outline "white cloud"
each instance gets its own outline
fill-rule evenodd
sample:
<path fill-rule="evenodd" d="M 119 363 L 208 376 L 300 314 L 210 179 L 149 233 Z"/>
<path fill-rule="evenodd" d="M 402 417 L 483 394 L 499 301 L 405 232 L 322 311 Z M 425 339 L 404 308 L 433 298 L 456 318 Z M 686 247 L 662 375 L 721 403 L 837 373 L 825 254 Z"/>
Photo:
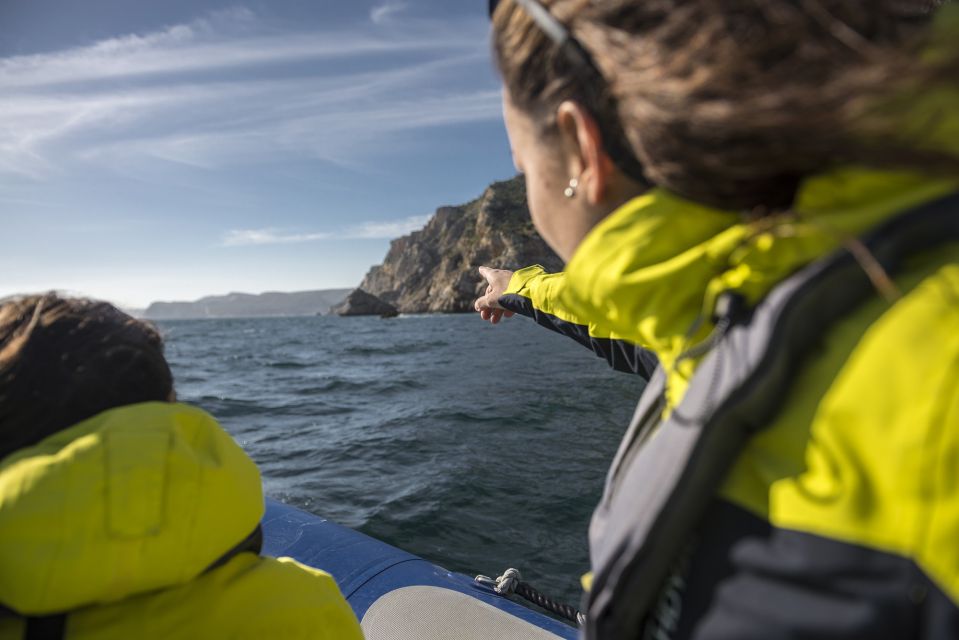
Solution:
<path fill-rule="evenodd" d="M 345 166 L 362 166 L 364 158 L 390 147 L 390 136 L 405 131 L 500 118 L 499 95 L 494 86 L 465 89 L 439 88 L 459 85 L 487 63 L 485 25 L 463 25 L 463 31 L 421 22 L 392 29 L 387 37 L 375 27 L 288 33 L 263 28 L 249 10 L 239 9 L 151 33 L 127 35 L 64 51 L 0 59 L 0 172 L 40 180 L 79 163 L 123 170 L 140 160 L 161 160 L 205 168 L 264 162 L 291 155 L 319 159 Z M 387 2 L 377 14 L 383 20 L 402 9 L 401 3 Z"/>
<path fill-rule="evenodd" d="M 329 234 L 323 233 L 289 234 L 285 234 L 275 229 L 266 229 L 233 230 L 226 232 L 221 245 L 227 247 L 261 245 L 289 244 L 309 242 L 330 238 Z"/>
<path fill-rule="evenodd" d="M 230 230 L 223 236 L 221 247 L 254 246 L 305 243 L 325 240 L 346 239 L 392 239 L 422 228 L 432 216 L 423 216 L 414 216 L 395 221 L 368 221 L 334 233 L 321 232 L 299 233 L 290 233 L 271 228 L 238 230 Z"/>
<path fill-rule="evenodd" d="M 29 87 L 41 87 L 58 84 L 134 78 L 158 74 L 209 72 L 233 68 L 244 68 L 288 62 L 347 58 L 380 54 L 385 55 L 407 52 L 467 49 L 470 43 L 447 33 L 435 33 L 428 37 L 417 37 L 416 32 L 384 34 L 354 30 L 259 33 L 251 27 L 238 31 L 233 27 L 233 18 L 226 23 L 215 14 L 208 18 L 142 35 L 132 34 L 108 39 L 86 46 L 56 52 L 0 58 L 0 91 Z"/>
<path fill-rule="evenodd" d="M 352 228 L 345 233 L 344 237 L 360 239 L 393 239 L 423 228 L 432 216 L 426 215 L 422 216 L 413 216 L 402 220 L 387 222 L 367 222 Z"/>
<path fill-rule="evenodd" d="M 374 24 L 381 25 L 391 21 L 397 15 L 406 9 L 408 6 L 406 2 L 394 1 L 390 1 L 373 8 L 370 13 L 370 19 Z"/>

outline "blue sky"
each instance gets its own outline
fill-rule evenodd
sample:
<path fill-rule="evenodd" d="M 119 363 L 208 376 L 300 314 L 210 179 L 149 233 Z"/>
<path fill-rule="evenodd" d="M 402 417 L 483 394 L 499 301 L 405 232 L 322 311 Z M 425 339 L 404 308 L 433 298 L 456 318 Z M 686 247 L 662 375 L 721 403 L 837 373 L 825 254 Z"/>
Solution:
<path fill-rule="evenodd" d="M 480 194 L 488 183 L 514 174 L 500 115 L 499 87 L 489 59 L 486 0 L 268 1 L 231 3 L 202 0 L 2 0 L 0 10 L 0 221 L 4 230 L 0 264 L 0 295 L 58 288 L 110 300 L 126 306 L 142 306 L 154 300 L 188 299 L 232 291 L 296 290 L 354 286 L 386 253 L 389 239 L 420 227 L 438 205 L 462 203 Z"/>

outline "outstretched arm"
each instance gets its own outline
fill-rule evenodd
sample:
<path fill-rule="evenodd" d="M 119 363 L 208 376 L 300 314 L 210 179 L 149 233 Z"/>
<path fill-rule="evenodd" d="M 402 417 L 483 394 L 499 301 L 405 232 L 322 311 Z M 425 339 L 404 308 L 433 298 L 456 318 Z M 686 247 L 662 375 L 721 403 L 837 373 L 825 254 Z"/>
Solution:
<path fill-rule="evenodd" d="M 484 319 L 496 324 L 502 318 L 517 313 L 530 317 L 540 325 L 569 337 L 590 349 L 597 355 L 604 358 L 616 370 L 639 374 L 648 379 L 658 364 L 656 357 L 650 352 L 603 329 L 601 319 L 577 318 L 559 306 L 559 293 L 565 284 L 565 273 L 548 274 L 541 266 L 536 265 L 513 272 L 480 266 L 480 272 L 488 283 L 486 294 L 477 300 L 474 306 Z"/>

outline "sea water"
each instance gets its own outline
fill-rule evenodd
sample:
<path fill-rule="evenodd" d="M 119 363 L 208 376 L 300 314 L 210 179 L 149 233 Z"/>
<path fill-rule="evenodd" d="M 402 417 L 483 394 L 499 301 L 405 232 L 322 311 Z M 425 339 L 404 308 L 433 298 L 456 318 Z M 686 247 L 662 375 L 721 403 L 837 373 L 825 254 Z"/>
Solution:
<path fill-rule="evenodd" d="M 260 466 L 267 495 L 385 541 L 456 572 L 493 575 L 514 566 L 539 590 L 578 605 L 580 575 L 588 569 L 586 529 L 609 463 L 645 381 L 637 376 L 615 372 L 586 348 L 517 316 L 493 327 L 473 315 L 433 315 L 391 319 L 322 317 L 161 321 L 180 399 L 199 406 L 216 416 Z"/>

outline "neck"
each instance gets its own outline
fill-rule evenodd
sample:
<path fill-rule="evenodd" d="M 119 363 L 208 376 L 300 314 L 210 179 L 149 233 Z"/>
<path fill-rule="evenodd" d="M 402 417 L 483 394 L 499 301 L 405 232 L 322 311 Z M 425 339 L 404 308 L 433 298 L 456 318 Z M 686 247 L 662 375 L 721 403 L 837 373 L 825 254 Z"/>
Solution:
<path fill-rule="evenodd" d="M 588 199 L 584 205 L 587 209 L 587 215 L 583 216 L 584 224 L 575 235 L 579 240 L 561 256 L 567 262 L 575 252 L 582 240 L 591 232 L 593 228 L 614 212 L 622 207 L 627 203 L 649 191 L 651 187 L 620 174 L 614 179 L 608 182 L 599 200 L 594 202 Z"/>

